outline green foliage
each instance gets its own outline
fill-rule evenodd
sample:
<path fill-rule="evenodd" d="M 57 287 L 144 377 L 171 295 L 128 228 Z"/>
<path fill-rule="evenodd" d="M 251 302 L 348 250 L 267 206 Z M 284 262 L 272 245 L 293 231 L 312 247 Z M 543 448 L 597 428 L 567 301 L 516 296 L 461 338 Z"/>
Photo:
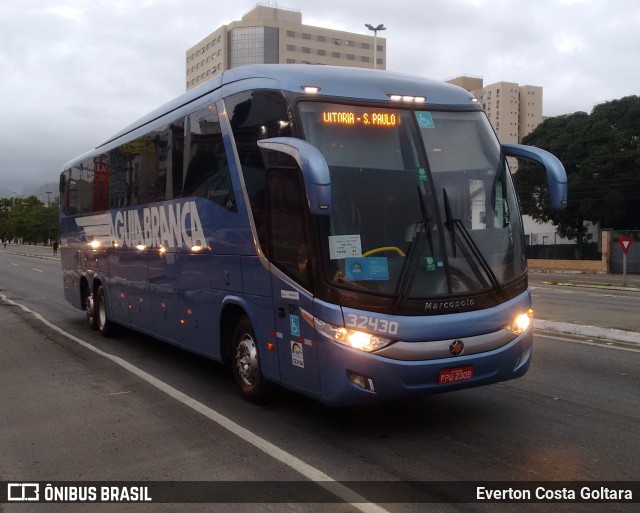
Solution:
<path fill-rule="evenodd" d="M 8 198 L 0 199 L 0 239 L 13 241 L 21 239 L 25 243 L 46 243 L 50 240 L 58 239 L 58 204 L 45 205 L 34 196 L 25 198 Z"/>
<path fill-rule="evenodd" d="M 514 178 L 523 213 L 543 222 L 550 221 L 557 225 L 560 235 L 579 238 L 584 232 L 584 221 L 600 222 L 603 228 L 628 229 L 640 229 L 640 96 L 630 96 L 596 106 L 590 115 L 582 112 L 547 119 L 524 139 L 523 143 L 546 149 L 558 157 L 565 166 L 569 181 L 567 210 L 552 211 L 549 204 L 546 178 L 543 171 L 528 163 L 522 163 Z"/>

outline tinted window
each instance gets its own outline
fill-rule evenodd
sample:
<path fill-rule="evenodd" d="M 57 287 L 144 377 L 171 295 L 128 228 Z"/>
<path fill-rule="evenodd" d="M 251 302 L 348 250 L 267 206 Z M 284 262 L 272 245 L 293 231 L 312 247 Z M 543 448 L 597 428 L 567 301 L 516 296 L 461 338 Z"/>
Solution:
<path fill-rule="evenodd" d="M 280 92 L 265 90 L 239 93 L 230 97 L 225 100 L 227 110 L 230 114 L 232 130 L 239 158 L 239 164 L 242 171 L 259 240 L 263 250 L 267 251 L 266 236 L 267 236 L 265 211 L 266 205 L 265 191 L 266 187 L 266 167 L 263 153 L 257 144 L 257 140 L 273 137 L 284 137 L 292 135 L 291 125 L 288 110 L 285 100 Z M 270 158 L 277 159 L 279 154 L 275 154 Z"/>
<path fill-rule="evenodd" d="M 219 119 L 215 105 L 211 105 L 192 114 L 187 119 L 187 137 L 189 149 L 189 160 L 184 185 L 183 196 L 199 196 L 209 199 L 222 206 L 231 210 L 235 210 L 235 199 L 220 126 Z"/>
<path fill-rule="evenodd" d="M 92 161 L 84 161 L 75 165 L 64 173 L 65 178 L 61 186 L 61 199 L 62 209 L 64 213 L 69 215 L 86 213 L 92 211 L 93 205 L 93 168 Z"/>
<path fill-rule="evenodd" d="M 170 159 L 167 171 L 168 175 L 167 180 L 168 185 L 167 196 L 167 200 L 181 196 L 182 192 L 184 177 L 183 171 L 184 167 L 184 145 L 185 135 L 184 118 L 180 118 L 171 124 L 169 128 L 171 138 L 169 144 L 171 158 Z"/>
<path fill-rule="evenodd" d="M 68 215 L 88 213 L 161 201 L 181 196 L 183 187 L 184 147 L 184 119 L 180 118 L 171 123 L 103 153 L 93 156 L 64 171 L 60 186 L 62 212 Z"/>
<path fill-rule="evenodd" d="M 167 170 L 168 164 L 170 132 L 169 126 L 151 132 L 120 146 L 120 151 L 125 155 L 128 172 L 126 176 L 129 185 L 128 205 L 137 205 L 165 200 Z"/>
<path fill-rule="evenodd" d="M 270 259 L 276 266 L 302 284 L 308 285 L 310 276 L 309 263 L 309 246 L 305 237 L 304 206 L 304 193 L 295 161 L 291 160 L 291 165 L 290 169 L 278 168 L 269 170 L 267 174 L 267 199 L 269 224 L 269 249 Z"/>

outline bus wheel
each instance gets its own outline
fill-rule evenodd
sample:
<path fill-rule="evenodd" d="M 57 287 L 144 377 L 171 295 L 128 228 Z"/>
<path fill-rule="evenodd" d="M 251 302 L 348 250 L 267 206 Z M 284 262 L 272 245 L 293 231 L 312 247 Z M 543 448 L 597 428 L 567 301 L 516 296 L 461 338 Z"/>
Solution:
<path fill-rule="evenodd" d="M 98 330 L 103 337 L 109 337 L 113 330 L 113 323 L 108 319 L 108 315 L 105 294 L 103 286 L 99 286 L 96 294 L 95 305 L 95 321 Z"/>
<path fill-rule="evenodd" d="M 240 320 L 236 326 L 233 336 L 233 343 L 232 362 L 234 378 L 244 397 L 255 404 L 259 404 L 264 401 L 268 384 L 262 375 L 257 344 L 255 334 L 252 326 L 249 320 L 245 317 Z"/>
<path fill-rule="evenodd" d="M 85 300 L 85 309 L 87 324 L 90 329 L 95 330 L 97 329 L 97 322 L 95 304 L 94 305 L 93 295 L 89 294 Z"/>

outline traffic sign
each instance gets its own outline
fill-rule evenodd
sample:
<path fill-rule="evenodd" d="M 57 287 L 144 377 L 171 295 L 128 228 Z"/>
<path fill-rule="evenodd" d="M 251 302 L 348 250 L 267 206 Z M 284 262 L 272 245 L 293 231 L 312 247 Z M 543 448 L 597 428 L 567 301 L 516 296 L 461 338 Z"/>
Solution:
<path fill-rule="evenodd" d="M 626 255 L 634 239 L 630 238 L 624 237 L 619 237 L 618 240 L 624 254 Z"/>

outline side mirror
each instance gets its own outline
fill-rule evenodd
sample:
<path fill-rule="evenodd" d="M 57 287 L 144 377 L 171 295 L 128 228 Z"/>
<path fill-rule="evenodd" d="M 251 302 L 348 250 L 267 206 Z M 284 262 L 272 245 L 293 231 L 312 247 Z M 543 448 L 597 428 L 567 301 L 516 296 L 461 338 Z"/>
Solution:
<path fill-rule="evenodd" d="M 568 182 L 565 169 L 563 165 L 557 157 L 545 150 L 535 147 L 517 144 L 502 144 L 504 156 L 521 158 L 533 161 L 543 166 L 546 170 L 551 202 L 551 207 L 556 210 L 562 210 L 566 208 L 567 204 L 567 198 Z"/>
<path fill-rule="evenodd" d="M 276 137 L 257 141 L 258 146 L 264 149 L 276 151 L 289 155 L 295 159 L 302 172 L 307 198 L 311 214 L 327 216 L 331 215 L 331 181 L 328 166 L 324 157 L 316 147 L 303 140 L 290 137 Z"/>

